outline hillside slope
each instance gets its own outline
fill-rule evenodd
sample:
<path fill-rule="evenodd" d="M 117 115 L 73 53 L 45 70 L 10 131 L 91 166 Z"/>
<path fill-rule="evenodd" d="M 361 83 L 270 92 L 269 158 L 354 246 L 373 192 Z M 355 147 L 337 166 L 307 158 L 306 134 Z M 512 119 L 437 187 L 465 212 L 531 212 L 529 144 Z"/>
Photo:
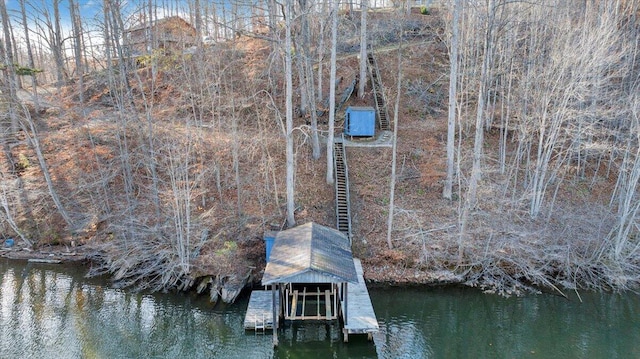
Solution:
<path fill-rule="evenodd" d="M 85 78 L 83 104 L 75 83 L 45 97 L 49 107 L 24 113 L 24 126 L 2 157 L 4 198 L 7 205 L 1 229 L 4 237 L 19 235 L 8 223 L 14 222 L 25 240 L 32 241 L 35 252 L 24 253 L 25 242 L 1 254 L 14 257 L 42 255 L 65 258 L 71 253 L 82 254 L 91 260 L 93 274 L 109 273 L 117 285 L 156 290 L 193 288 L 210 293 L 213 300 L 231 300 L 246 283 L 259 280 L 264 264 L 263 231 L 283 228 L 285 215 L 284 80 L 281 72 L 283 58 L 261 37 L 244 36 L 183 56 L 154 55 L 135 65 L 121 63 Z M 595 158 L 587 166 L 564 168 L 544 197 L 548 200 L 538 215 L 530 215 L 526 188 L 533 164 L 522 157 L 523 145 L 535 152 L 536 145 L 526 141 L 515 129 L 486 124 L 482 176 L 478 192 L 478 205 L 466 212 L 464 200 L 472 167 L 475 81 L 463 85 L 457 132 L 457 181 L 452 202 L 442 198 L 447 130 L 448 56 L 444 23 L 445 12 L 436 10 L 429 15 L 398 16 L 395 12 L 372 12 L 370 26 L 391 115 L 393 111 L 399 64 L 402 75 L 398 113 L 397 180 L 391 249 L 386 244 L 392 152 L 390 148 L 348 148 L 355 255 L 363 260 L 366 279 L 383 283 L 464 283 L 510 294 L 537 287 L 635 288 L 638 276 L 637 265 L 616 269 L 604 254 L 607 235 L 616 228 L 616 209 L 609 204 L 623 160 Z M 296 185 L 296 221 L 334 226 L 334 187 L 325 183 L 326 159 L 311 159 L 309 118 L 301 115 L 295 117 Z M 344 16 L 341 21 L 338 91 L 348 84 L 358 71 L 355 23 Z M 364 99 L 351 98 L 346 105 L 374 105 L 370 87 Z M 497 150 L 503 146 L 507 169 L 501 168 Z M 319 118 L 321 138 L 327 132 L 326 116 Z M 493 117 L 503 104 L 493 100 Z M 329 63 L 324 64 L 326 93 Z M 293 100 L 299 109 L 299 90 Z M 475 75 L 470 64 L 466 76 Z"/>

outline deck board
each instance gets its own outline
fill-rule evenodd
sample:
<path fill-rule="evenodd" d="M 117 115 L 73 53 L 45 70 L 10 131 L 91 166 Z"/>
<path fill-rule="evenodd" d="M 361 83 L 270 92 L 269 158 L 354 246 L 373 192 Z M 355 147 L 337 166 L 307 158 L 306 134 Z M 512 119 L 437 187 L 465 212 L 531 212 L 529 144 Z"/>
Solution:
<path fill-rule="evenodd" d="M 359 259 L 353 258 L 358 278 L 358 284 L 349 283 L 348 287 L 347 296 L 347 319 L 343 330 L 348 334 L 361 334 L 377 332 L 379 327 L 363 275 L 363 271 L 361 263 Z M 344 310 L 342 316 L 344 317 Z"/>
<path fill-rule="evenodd" d="M 264 320 L 265 329 L 273 329 L 272 312 L 272 292 L 269 290 L 256 290 L 251 292 L 251 295 L 245 317 L 244 324 L 245 330 L 252 330 L 256 329 L 256 322 L 260 323 Z M 278 296 L 276 296 L 277 312 L 278 314 L 280 311 L 280 301 Z M 277 324 L 279 320 L 277 316 L 276 320 Z"/>

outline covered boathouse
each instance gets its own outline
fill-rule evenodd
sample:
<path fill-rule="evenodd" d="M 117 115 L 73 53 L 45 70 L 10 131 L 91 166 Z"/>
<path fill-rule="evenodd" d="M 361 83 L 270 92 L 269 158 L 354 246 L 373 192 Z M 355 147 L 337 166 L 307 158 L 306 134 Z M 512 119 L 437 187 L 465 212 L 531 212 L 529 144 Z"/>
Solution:
<path fill-rule="evenodd" d="M 344 339 L 347 342 L 349 333 L 359 333 L 370 334 L 379 329 L 364 282 L 358 260 L 353 258 L 348 237 L 340 231 L 311 222 L 278 233 L 275 237 L 262 280 L 262 285 L 271 287 L 271 291 L 253 291 L 245 319 L 245 329 L 277 329 L 281 318 L 289 321 L 298 320 L 335 320 L 342 319 Z M 369 308 L 366 329 L 356 325 L 357 331 L 350 330 L 350 321 L 356 322 L 363 316 L 358 314 L 361 307 Z M 360 301 L 363 291 L 366 303 L 349 303 L 350 299 Z M 273 330 L 274 344 L 277 345 L 277 330 Z"/>

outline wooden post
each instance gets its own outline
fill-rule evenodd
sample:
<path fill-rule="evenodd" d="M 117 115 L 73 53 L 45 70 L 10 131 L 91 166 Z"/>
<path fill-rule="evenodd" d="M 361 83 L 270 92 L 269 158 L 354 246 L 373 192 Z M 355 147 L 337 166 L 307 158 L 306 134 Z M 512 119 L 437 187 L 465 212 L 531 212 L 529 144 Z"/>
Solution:
<path fill-rule="evenodd" d="M 346 281 L 344 284 L 343 298 L 344 308 L 343 307 L 344 318 L 343 339 L 346 344 L 348 341 L 348 331 L 346 327 L 348 323 L 348 284 Z"/>
<path fill-rule="evenodd" d="M 277 312 L 276 291 L 276 283 L 272 284 L 272 315 L 273 339 L 273 343 L 274 347 L 278 347 L 277 326 Z"/>
<path fill-rule="evenodd" d="M 334 296 L 333 311 L 336 317 L 337 319 L 339 315 L 339 308 L 338 304 L 339 298 L 339 289 L 337 284 L 332 284 L 333 289 L 334 293 L 333 294 Z"/>
<path fill-rule="evenodd" d="M 344 309 L 343 307 L 344 315 L 344 323 L 345 327 L 347 326 L 348 322 L 348 283 L 345 282 L 344 285 Z"/>

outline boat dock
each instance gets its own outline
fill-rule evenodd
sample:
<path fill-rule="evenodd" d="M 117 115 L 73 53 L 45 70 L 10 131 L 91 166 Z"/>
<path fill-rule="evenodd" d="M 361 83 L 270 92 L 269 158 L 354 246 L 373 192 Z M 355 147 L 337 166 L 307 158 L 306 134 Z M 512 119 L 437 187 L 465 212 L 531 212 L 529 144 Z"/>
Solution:
<path fill-rule="evenodd" d="M 343 321 L 344 325 L 343 329 L 344 341 L 348 343 L 348 334 L 367 334 L 369 340 L 372 340 L 372 334 L 380 329 L 376 318 L 363 275 L 363 271 L 360 259 L 353 258 L 358 278 L 358 284 L 348 284 L 347 297 L 347 307 L 342 312 Z"/>
<path fill-rule="evenodd" d="M 352 255 L 352 230 L 348 170 L 345 146 L 376 147 L 386 147 L 392 145 L 392 132 L 380 77 L 375 59 L 371 53 L 368 58 L 371 81 L 374 87 L 378 122 L 381 132 L 377 139 L 362 141 L 346 141 L 344 135 L 333 143 L 336 211 L 336 229 L 311 222 L 264 236 L 267 262 L 262 279 L 262 285 L 271 287 L 270 291 L 252 291 L 244 323 L 245 330 L 263 331 L 272 328 L 274 346 L 278 345 L 278 329 L 281 325 L 280 320 L 285 322 L 309 320 L 323 321 L 342 320 L 344 342 L 348 342 L 350 335 L 367 335 L 369 340 L 373 340 L 373 333 L 378 332 L 379 327 L 365 281 L 361 261 Z M 369 115 L 359 116 L 365 124 L 376 126 Z M 365 131 L 351 131 L 350 135 L 363 133 L 370 134 L 368 126 Z"/>
<path fill-rule="evenodd" d="M 245 316 L 244 325 L 245 330 L 264 331 L 268 329 L 273 329 L 272 300 L 272 292 L 268 290 L 255 290 L 252 291 L 247 311 Z M 276 309 L 279 314 L 280 308 L 280 301 L 278 296 L 276 296 Z M 276 328 L 278 324 L 279 316 L 276 316 Z"/>

